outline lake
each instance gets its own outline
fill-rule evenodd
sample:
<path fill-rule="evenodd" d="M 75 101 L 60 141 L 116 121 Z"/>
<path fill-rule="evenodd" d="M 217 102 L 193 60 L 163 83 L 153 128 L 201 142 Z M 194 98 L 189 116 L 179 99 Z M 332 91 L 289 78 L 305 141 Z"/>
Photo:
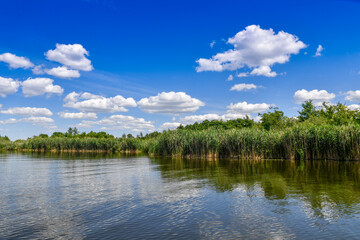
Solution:
<path fill-rule="evenodd" d="M 0 239 L 190 239 L 360 239 L 360 162 L 261 160 L 227 160 L 215 161 L 193 160 L 176 160 L 136 155 L 104 154 L 4 153 L 0 155 Z"/>

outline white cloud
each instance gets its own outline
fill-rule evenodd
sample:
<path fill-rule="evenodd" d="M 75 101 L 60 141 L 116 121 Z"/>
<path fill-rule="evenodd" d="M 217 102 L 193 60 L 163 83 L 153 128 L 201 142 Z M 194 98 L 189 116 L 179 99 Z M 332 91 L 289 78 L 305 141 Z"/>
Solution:
<path fill-rule="evenodd" d="M 91 65 L 91 61 L 85 56 L 89 56 L 89 54 L 87 50 L 80 44 L 56 44 L 56 49 L 54 50 L 49 50 L 49 51 L 45 53 L 45 55 L 48 60 L 57 62 L 62 64 L 72 69 L 80 70 L 85 71 L 89 71 L 93 70 L 93 66 Z"/>
<path fill-rule="evenodd" d="M 323 56 L 322 55 L 322 51 L 325 49 L 321 46 L 323 45 L 319 45 L 314 56 L 315 57 Z"/>
<path fill-rule="evenodd" d="M 360 90 L 355 90 L 357 91 L 350 91 L 346 92 L 346 93 L 347 97 L 346 95 L 345 100 L 356 102 L 360 102 Z"/>
<path fill-rule="evenodd" d="M 63 67 L 58 67 L 50 69 L 45 70 L 46 73 L 53 76 L 60 78 L 79 78 L 80 76 L 80 74 L 78 70 L 70 70 L 66 67 L 62 66 Z"/>
<path fill-rule="evenodd" d="M 10 108 L 6 110 L 1 110 L 0 113 L 5 114 L 17 115 L 32 116 L 52 116 L 53 114 L 49 109 L 45 108 L 27 107 L 13 107 L 15 108 Z"/>
<path fill-rule="evenodd" d="M 205 120 L 210 120 L 208 121 L 215 120 L 221 120 L 222 117 L 220 115 L 216 114 L 206 114 L 202 115 L 193 115 L 184 117 L 179 119 L 179 122 L 184 125 L 187 125 L 192 124 L 196 122 L 203 122 Z"/>
<path fill-rule="evenodd" d="M 35 66 L 32 70 L 33 74 L 38 75 L 44 74 L 44 72 L 45 74 L 44 65 L 37 65 L 39 66 Z"/>
<path fill-rule="evenodd" d="M 231 104 L 227 106 L 228 110 L 224 115 L 214 114 L 192 115 L 179 118 L 177 124 L 187 125 L 192 124 L 196 122 L 200 123 L 206 120 L 212 121 L 213 120 L 219 120 L 226 121 L 235 119 L 248 117 L 258 122 L 258 118 L 250 115 L 254 113 L 259 113 L 264 111 L 270 108 L 272 105 L 264 103 L 256 104 L 249 104 L 246 102 L 241 102 L 243 103 Z M 163 126 L 172 126 L 173 123 L 165 123 L 161 126 L 164 128 Z"/>
<path fill-rule="evenodd" d="M 180 126 L 182 124 L 178 122 L 166 122 L 162 124 L 160 128 L 163 129 L 174 129 Z"/>
<path fill-rule="evenodd" d="M 194 115 L 192 115 L 180 118 L 178 123 L 176 123 L 172 124 L 171 122 L 167 123 L 165 123 L 161 126 L 164 128 L 163 126 L 176 126 L 176 124 L 181 125 L 179 124 L 186 125 L 193 124 L 196 122 L 200 123 L 206 120 L 210 121 L 215 120 L 220 120 L 224 121 L 241 118 L 245 118 L 246 116 L 246 114 L 245 114 L 229 112 L 227 113 L 222 115 L 214 114 Z"/>
<path fill-rule="evenodd" d="M 175 114 L 180 113 L 184 113 L 193 112 L 197 111 L 200 107 L 206 104 L 201 101 L 192 97 L 183 92 L 176 92 L 170 91 L 172 92 L 164 92 L 160 93 L 156 96 L 152 96 L 148 98 L 144 98 L 138 101 L 139 108 L 145 112 L 152 113 L 173 113 Z"/>
<path fill-rule="evenodd" d="M 240 83 L 242 84 L 237 84 L 233 86 L 230 90 L 233 91 L 244 91 L 258 88 L 260 86 L 257 86 L 253 84 Z"/>
<path fill-rule="evenodd" d="M 272 72 L 270 67 L 268 66 L 260 66 L 255 68 L 250 72 L 243 72 L 238 74 L 238 77 L 247 77 L 252 75 L 253 76 L 259 76 L 274 77 L 278 75 L 276 72 Z M 282 73 L 279 75 L 283 75 L 285 73 Z"/>
<path fill-rule="evenodd" d="M 0 121 L 0 124 L 12 124 L 24 122 L 27 123 L 31 123 L 34 125 L 39 125 L 43 126 L 48 125 L 54 122 L 54 120 L 50 118 L 46 117 L 36 117 L 32 116 L 34 117 L 29 117 L 25 118 L 17 119 L 12 118 L 4 121 Z"/>
<path fill-rule="evenodd" d="M 68 119 L 97 119 L 97 114 L 95 113 L 88 113 L 80 112 L 76 113 L 66 112 L 59 112 L 58 114 L 61 118 Z"/>
<path fill-rule="evenodd" d="M 0 124 L 13 124 L 17 123 L 18 120 L 13 118 L 5 120 L 0 120 Z"/>
<path fill-rule="evenodd" d="M 254 68 L 250 74 L 253 75 L 260 76 L 273 77 L 277 76 L 277 73 L 275 72 L 271 72 L 271 68 L 268 66 L 259 66 L 261 67 Z"/>
<path fill-rule="evenodd" d="M 20 119 L 21 122 L 28 122 L 30 123 L 43 125 L 44 124 L 53 123 L 54 121 L 53 119 L 46 117 L 30 117 L 26 118 Z"/>
<path fill-rule="evenodd" d="M 251 119 L 252 117 L 247 114 L 239 113 L 231 112 L 229 112 L 221 116 L 221 119 L 224 121 L 235 119 L 242 118 L 246 118 L 244 117 L 249 116 Z"/>
<path fill-rule="evenodd" d="M 222 65 L 220 61 L 218 60 L 217 59 L 216 55 L 212 57 L 214 58 L 212 59 L 207 59 L 201 58 L 196 61 L 199 65 L 196 69 L 197 72 L 208 71 L 213 71 L 220 72 L 226 70 Z M 235 69 L 231 69 L 231 70 L 235 70 L 236 68 Z"/>
<path fill-rule="evenodd" d="M 25 96 L 26 97 L 37 96 L 46 94 L 50 95 L 52 94 L 56 94 L 60 95 L 65 91 L 61 87 L 57 85 L 53 85 L 53 80 L 48 78 L 28 78 L 27 80 L 22 83 L 22 90 Z"/>
<path fill-rule="evenodd" d="M 81 93 L 72 92 L 65 97 L 64 102 L 65 102 L 63 106 L 66 107 L 76 109 L 83 112 L 92 112 L 96 113 L 101 112 L 126 112 L 129 110 L 125 107 L 136 107 L 137 105 L 133 98 L 125 98 L 119 95 L 112 97 L 108 98 L 101 96 L 92 94 L 87 92 L 80 94 Z"/>
<path fill-rule="evenodd" d="M 20 57 L 10 53 L 3 53 L 5 54 L 0 54 L 0 61 L 3 62 L 8 63 L 10 67 L 11 68 L 15 69 L 19 68 L 23 68 L 25 69 L 33 67 L 34 65 L 29 59 L 24 57 Z"/>
<path fill-rule="evenodd" d="M 153 123 L 142 118 L 136 118 L 131 116 L 119 115 L 113 115 L 111 116 L 98 121 L 83 121 L 77 126 L 82 128 L 87 127 L 91 127 L 95 125 L 97 125 L 104 126 L 100 129 L 107 130 L 125 130 L 135 132 L 141 132 L 143 131 L 148 132 L 156 130 L 153 124 Z"/>
<path fill-rule="evenodd" d="M 213 48 L 216 43 L 216 41 L 212 41 L 210 44 L 210 47 Z"/>
<path fill-rule="evenodd" d="M 268 110 L 271 106 L 270 104 L 264 103 L 251 104 L 244 101 L 245 102 L 241 102 L 234 104 L 232 103 L 228 106 L 226 107 L 230 110 L 227 112 L 232 113 L 239 113 L 244 114 L 259 113 Z"/>
<path fill-rule="evenodd" d="M 235 48 L 224 52 L 216 54 L 210 59 L 201 58 L 196 61 L 200 65 L 196 68 L 197 72 L 208 71 L 213 71 L 236 70 L 246 67 L 258 69 L 252 74 L 256 75 L 273 76 L 277 74 L 271 71 L 270 67 L 277 63 L 282 64 L 288 62 L 292 54 L 298 54 L 300 50 L 307 46 L 294 35 L 281 31 L 276 34 L 272 29 L 265 30 L 256 25 L 250 25 L 244 30 L 239 32 L 232 38 L 228 39 L 227 43 L 231 44 Z"/>
<path fill-rule="evenodd" d="M 230 74 L 227 79 L 227 81 L 232 81 L 234 78 L 232 74 Z"/>
<path fill-rule="evenodd" d="M 334 99 L 336 95 L 333 93 L 329 93 L 325 90 L 319 90 L 315 89 L 311 91 L 308 91 L 304 89 L 303 89 L 295 92 L 294 97 L 294 102 L 298 104 L 300 104 L 308 100 L 312 100 L 314 105 L 319 106 L 324 102 L 329 102 L 333 99 Z"/>
<path fill-rule="evenodd" d="M 20 87 L 20 82 L 12 79 L 13 78 L 6 78 L 0 77 L 0 96 L 2 97 L 6 97 L 6 95 L 12 94 L 18 91 L 19 85 Z"/>
<path fill-rule="evenodd" d="M 248 77 L 249 75 L 249 73 L 245 72 L 241 72 L 243 73 L 239 73 L 237 76 L 241 78 L 244 77 Z"/>
<path fill-rule="evenodd" d="M 351 110 L 353 110 L 360 111 L 360 105 L 356 104 L 352 104 L 347 107 Z"/>

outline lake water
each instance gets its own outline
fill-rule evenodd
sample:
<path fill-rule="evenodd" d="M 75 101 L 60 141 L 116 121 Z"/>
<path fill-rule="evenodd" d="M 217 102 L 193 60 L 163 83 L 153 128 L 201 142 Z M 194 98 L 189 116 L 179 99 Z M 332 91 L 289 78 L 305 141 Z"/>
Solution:
<path fill-rule="evenodd" d="M 255 161 L 236 160 L 226 161 L 179 160 L 150 158 L 146 156 L 131 156 L 104 154 L 0 154 L 0 239 L 188 239 L 360 239 L 360 162 L 287 161 L 277 160 Z"/>

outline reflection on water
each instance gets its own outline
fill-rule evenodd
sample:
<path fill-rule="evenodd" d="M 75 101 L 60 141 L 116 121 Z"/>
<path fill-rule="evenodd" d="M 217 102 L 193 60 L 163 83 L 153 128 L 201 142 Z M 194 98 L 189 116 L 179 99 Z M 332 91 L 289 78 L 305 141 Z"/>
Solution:
<path fill-rule="evenodd" d="M 145 156 L 133 155 L 82 153 L 72 154 L 30 153 L 28 154 L 0 154 L 0 239 L 16 238 L 47 239 L 52 238 L 75 239 L 91 238 L 128 239 L 171 239 L 175 238 L 184 239 L 291 239 L 295 238 L 308 239 L 320 238 L 333 239 L 359 238 L 360 232 L 360 162 L 285 161 L 279 160 L 257 161 L 215 161 L 158 159 Z"/>

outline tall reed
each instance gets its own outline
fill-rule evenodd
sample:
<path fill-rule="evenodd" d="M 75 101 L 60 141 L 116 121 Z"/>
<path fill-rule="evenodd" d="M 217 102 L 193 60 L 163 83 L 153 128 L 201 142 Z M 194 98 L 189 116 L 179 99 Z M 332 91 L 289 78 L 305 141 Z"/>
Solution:
<path fill-rule="evenodd" d="M 204 158 L 211 157 L 230 158 L 259 159 L 315 159 L 319 160 L 323 159 L 344 160 L 360 160 L 360 126 L 356 125 L 344 126 L 319 126 L 299 125 L 289 129 L 268 131 L 255 128 L 247 129 L 217 130 L 213 129 L 201 131 L 181 130 L 164 132 L 161 136 L 148 142 L 145 150 L 149 153 L 156 155 L 179 157 L 200 157 Z"/>
<path fill-rule="evenodd" d="M 18 150 L 28 150 L 49 151 L 53 150 L 58 151 L 114 151 L 135 151 L 140 149 L 140 139 L 130 138 L 75 138 L 58 137 L 54 138 L 38 138 L 30 139 L 24 142 L 18 146 Z"/>
<path fill-rule="evenodd" d="M 180 129 L 172 131 L 165 131 L 157 137 L 151 138 L 75 138 L 64 137 L 44 138 L 37 137 L 23 141 L 0 143 L 0 148 L 23 150 L 52 151 L 110 151 L 115 152 L 138 151 L 160 156 L 206 158 L 231 158 L 254 159 L 303 159 L 320 160 L 324 159 L 331 160 L 360 160 L 360 125 L 351 125 L 343 126 L 325 125 L 321 126 L 300 124 L 290 128 L 279 130 L 273 130 L 269 131 L 259 128 L 250 128 L 223 130 L 216 129 L 200 130 L 194 130 Z"/>

